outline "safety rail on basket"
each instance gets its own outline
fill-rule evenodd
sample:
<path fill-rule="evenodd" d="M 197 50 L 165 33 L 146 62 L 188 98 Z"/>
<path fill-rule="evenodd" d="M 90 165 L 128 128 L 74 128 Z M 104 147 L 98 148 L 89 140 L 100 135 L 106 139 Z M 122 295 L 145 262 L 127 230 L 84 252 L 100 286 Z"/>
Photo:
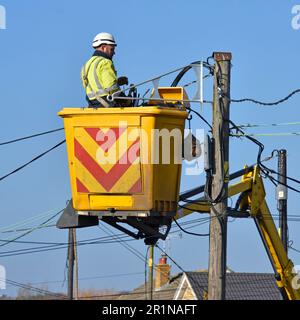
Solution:
<path fill-rule="evenodd" d="M 211 71 L 213 67 L 206 62 L 202 61 L 197 61 L 185 66 L 160 75 L 137 84 L 132 84 L 126 88 L 125 88 L 107 96 L 107 100 L 110 102 L 113 102 L 117 100 L 147 101 L 152 102 L 158 102 L 163 103 L 167 101 L 173 103 L 179 102 L 183 104 L 184 103 L 189 103 L 193 102 L 202 104 L 211 102 L 204 99 L 203 94 L 203 80 L 209 76 L 207 75 L 203 76 L 203 68 L 207 68 Z M 185 98 L 179 99 L 175 99 L 165 98 L 160 95 L 159 84 L 160 79 L 176 72 L 180 71 L 179 75 L 178 75 L 171 86 L 172 88 L 175 81 L 181 73 L 184 74 L 188 69 L 193 69 L 196 76 L 196 80 L 192 82 L 197 84 L 196 92 L 191 100 L 185 94 Z M 141 86 L 148 83 L 152 83 L 153 87 L 150 97 L 145 97 L 146 92 L 143 97 L 134 97 L 121 95 L 121 94 Z M 182 78 L 180 77 L 176 83 Z M 153 103 L 150 104 L 153 105 Z"/>

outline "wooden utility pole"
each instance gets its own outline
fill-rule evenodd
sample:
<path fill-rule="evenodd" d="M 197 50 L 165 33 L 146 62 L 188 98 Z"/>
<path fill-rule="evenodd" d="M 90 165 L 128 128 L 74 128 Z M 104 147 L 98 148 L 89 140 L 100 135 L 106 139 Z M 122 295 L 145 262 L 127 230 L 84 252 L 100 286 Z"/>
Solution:
<path fill-rule="evenodd" d="M 213 111 L 213 127 L 214 149 L 214 166 L 212 175 L 211 198 L 212 203 L 210 213 L 210 232 L 209 255 L 208 295 L 209 300 L 225 300 L 226 257 L 227 235 L 227 202 L 229 174 L 229 120 L 230 90 L 230 81 L 231 53 L 218 52 L 212 55 L 215 61 L 214 78 Z"/>
<path fill-rule="evenodd" d="M 74 248 L 74 252 L 75 270 L 75 274 L 74 291 L 74 296 L 75 300 L 78 300 L 78 263 L 77 246 L 77 241 L 76 232 L 76 228 L 73 228 L 73 232 Z"/>
<path fill-rule="evenodd" d="M 69 300 L 73 300 L 73 286 L 74 266 L 74 237 L 73 228 L 69 228 L 68 231 L 69 232 L 68 235 L 68 298 Z"/>
<path fill-rule="evenodd" d="M 286 188 L 287 181 L 286 174 L 287 176 L 286 154 L 286 150 L 282 149 L 283 150 L 279 150 L 278 157 L 278 179 L 279 183 L 277 189 L 278 210 L 279 212 L 279 222 L 280 236 L 284 247 L 287 253 L 288 251 L 288 238 L 287 215 L 287 186 Z"/>
<path fill-rule="evenodd" d="M 148 282 L 148 291 L 147 289 L 148 295 L 148 300 L 153 300 L 153 275 L 154 267 L 153 269 L 154 255 L 154 245 L 150 244 L 152 245 L 149 245 L 149 254 L 148 265 L 149 269 Z"/>

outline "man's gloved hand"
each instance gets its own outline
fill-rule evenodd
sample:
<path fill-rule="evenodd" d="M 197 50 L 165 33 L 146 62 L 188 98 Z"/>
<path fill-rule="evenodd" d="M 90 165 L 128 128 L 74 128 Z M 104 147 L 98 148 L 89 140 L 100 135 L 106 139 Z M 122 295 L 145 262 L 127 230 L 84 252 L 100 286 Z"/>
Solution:
<path fill-rule="evenodd" d="M 120 77 L 117 79 L 117 84 L 120 86 L 124 85 L 128 85 L 128 78 L 124 76 Z"/>

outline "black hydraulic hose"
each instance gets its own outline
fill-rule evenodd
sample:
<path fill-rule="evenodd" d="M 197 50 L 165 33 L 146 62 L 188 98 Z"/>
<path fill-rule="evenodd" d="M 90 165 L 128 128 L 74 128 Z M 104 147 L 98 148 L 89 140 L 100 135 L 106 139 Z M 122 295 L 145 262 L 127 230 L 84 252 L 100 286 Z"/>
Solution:
<path fill-rule="evenodd" d="M 171 87 L 175 87 L 177 86 L 179 82 L 185 74 L 187 72 L 192 68 L 192 64 L 198 64 L 201 62 L 199 61 L 194 61 L 196 62 L 192 62 L 189 66 L 187 66 L 180 71 L 174 80 L 171 85 Z"/>
<path fill-rule="evenodd" d="M 171 87 L 176 87 L 182 78 L 185 74 L 186 73 L 192 68 L 192 65 L 199 64 L 202 62 L 200 61 L 194 61 L 189 65 L 183 68 L 178 74 L 174 80 L 171 85 Z M 209 69 L 211 74 L 212 74 L 213 66 L 208 63 L 209 62 L 204 62 L 204 67 L 208 68 Z"/>

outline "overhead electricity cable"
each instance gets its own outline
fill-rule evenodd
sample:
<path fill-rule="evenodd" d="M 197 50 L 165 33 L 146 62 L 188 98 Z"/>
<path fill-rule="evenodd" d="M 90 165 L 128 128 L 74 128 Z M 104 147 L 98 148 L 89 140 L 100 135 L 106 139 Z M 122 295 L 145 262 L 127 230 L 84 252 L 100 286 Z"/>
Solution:
<path fill-rule="evenodd" d="M 249 136 L 253 137 L 256 136 L 263 136 L 270 137 L 275 136 L 273 137 L 282 136 L 300 136 L 300 132 L 285 132 L 281 133 L 254 133 L 236 134 L 230 134 L 230 136 L 238 137 Z"/>
<path fill-rule="evenodd" d="M 252 137 L 245 134 L 245 132 L 238 127 L 233 121 L 229 120 L 229 123 L 234 127 L 232 128 L 242 133 L 245 137 L 246 138 L 255 143 L 259 148 L 258 154 L 257 157 L 257 164 L 264 175 L 277 187 L 278 182 L 279 183 L 285 186 L 291 190 L 300 193 L 300 190 L 299 190 L 281 182 L 279 182 L 279 180 L 275 178 L 270 175 L 270 172 L 279 174 L 275 170 L 271 169 L 262 163 L 261 156 L 264 149 L 264 147 L 263 143 Z M 266 158 L 270 160 L 270 157 Z"/>
<path fill-rule="evenodd" d="M 300 253 L 300 250 L 293 248 L 295 247 L 289 246 L 288 247 L 288 248 L 298 253 Z"/>
<path fill-rule="evenodd" d="M 78 245 L 85 244 L 111 243 L 115 242 L 124 241 L 128 241 L 130 240 L 135 241 L 130 236 L 121 234 L 117 234 L 114 236 L 106 236 L 83 240 L 77 242 Z M 68 242 L 57 242 L 35 241 L 25 241 L 21 240 L 5 239 L 0 239 L 0 242 L 7 243 L 25 244 L 42 245 L 48 245 L 49 247 L 56 246 L 64 246 L 68 245 Z M 192 220 L 183 222 L 182 225 L 188 225 L 197 223 L 196 225 L 188 227 L 186 228 L 192 228 L 196 226 L 209 218 L 204 218 L 196 219 Z M 28 250 L 44 248 L 46 247 L 33 247 L 31 248 L 21 249 L 16 251 Z M 118 241 L 111 241 L 109 240 L 115 239 L 116 236 Z M 1 252 L 0 254 L 5 253 L 10 253 L 13 251 L 10 251 L 6 252 Z M 25 229 L 26 231 L 29 230 L 31 231 L 33 228 L 29 228 L 31 229 Z M 40 228 L 41 227 L 34 227 L 35 228 L 33 229 Z"/>
<path fill-rule="evenodd" d="M 242 132 L 240 133 L 246 136 L 244 137 L 249 140 L 258 146 L 259 150 L 258 149 L 257 160 L 257 164 L 263 174 L 270 179 L 270 180 L 277 188 L 277 184 L 269 174 L 268 169 L 262 162 L 261 156 L 265 147 L 263 143 L 262 143 L 258 140 L 250 136 L 245 135 L 245 133 L 245 132 L 238 127 L 233 121 L 229 119 L 228 122 L 232 125 L 233 129 L 237 130 L 237 132 Z"/>
<path fill-rule="evenodd" d="M 117 242 L 125 248 L 132 253 L 138 258 L 142 261 L 144 262 L 145 260 L 144 255 L 140 252 L 134 248 L 123 241 L 120 237 L 115 234 L 110 230 L 107 227 L 101 226 L 99 224 L 98 228 L 105 232 L 108 236 L 110 232 L 110 234 Z"/>
<path fill-rule="evenodd" d="M 208 121 L 196 111 L 190 107 L 185 108 L 188 110 L 189 110 L 194 113 L 204 122 L 209 126 L 212 131 L 212 127 Z"/>
<path fill-rule="evenodd" d="M 8 240 L 4 240 L 0 239 L 0 242 L 13 242 L 19 244 L 25 244 L 44 245 L 55 245 L 57 246 L 66 245 L 70 244 L 67 242 L 52 242 L 34 241 L 27 241 L 13 240 L 15 241 Z M 77 241 L 76 243 L 81 244 L 85 243 L 92 244 L 96 241 L 96 242 L 101 241 L 111 240 L 114 238 L 110 236 L 106 236 L 104 237 L 100 237 L 89 239 Z M 129 237 L 125 235 L 119 238 L 123 241 L 124 241 L 123 237 Z"/>
<path fill-rule="evenodd" d="M 2 252 L 0 253 L 0 257 L 14 256 L 33 253 L 37 253 L 56 250 L 67 248 L 68 244 L 66 243 L 41 242 L 27 241 L 11 241 L 13 240 L 7 241 L 4 242 L 12 242 L 26 244 L 46 244 L 46 246 L 26 248 L 24 249 L 14 250 Z M 136 241 L 134 239 L 124 240 L 130 236 L 124 235 L 122 241 L 120 237 L 116 240 L 108 241 L 112 238 L 111 236 L 107 237 L 101 237 L 92 239 L 88 239 L 84 240 L 78 242 L 78 246 L 87 245 L 101 244 L 116 243 L 116 242 L 120 243 L 120 240 L 124 243 L 130 241 Z M 184 222 L 181 225 L 195 224 L 186 228 L 184 230 L 194 228 L 201 225 L 207 224 L 212 218 L 208 217 L 206 218 L 202 218 Z M 289 215 L 288 220 L 293 221 L 300 222 L 300 215 Z M 280 218 L 273 215 L 274 220 L 278 219 Z M 172 231 L 169 233 L 174 233 L 180 231 L 180 229 L 176 231 Z"/>
<path fill-rule="evenodd" d="M 185 273 L 186 272 L 175 260 L 171 257 L 161 248 L 160 247 L 157 243 L 155 246 L 165 255 L 178 267 L 181 271 Z"/>
<path fill-rule="evenodd" d="M 7 284 L 21 288 L 38 293 L 40 294 L 52 296 L 57 298 L 66 299 L 67 299 L 63 294 L 55 293 L 48 290 L 38 288 L 18 282 L 11 280 L 6 278 L 5 281 Z"/>
<path fill-rule="evenodd" d="M 33 229 L 31 228 L 22 228 L 20 229 L 12 229 L 8 230 L 10 229 L 4 231 L 0 231 L 0 233 L 15 233 L 27 231 Z M 46 225 L 42 226 L 36 228 L 38 229 L 42 229 L 47 228 L 56 227 L 56 224 L 47 224 L 49 225 Z"/>
<path fill-rule="evenodd" d="M 144 273 L 142 272 L 132 272 L 130 273 L 111 274 L 106 275 L 94 276 L 87 277 L 83 277 L 78 279 L 80 281 L 84 281 L 98 279 L 105 279 L 109 278 L 122 277 L 129 276 L 140 275 Z M 51 281 L 33 282 L 29 282 L 34 285 L 45 284 L 58 283 L 62 283 L 65 281 L 63 280 L 55 280 Z"/>
<path fill-rule="evenodd" d="M 0 253 L 0 257 L 6 257 L 24 255 L 28 254 L 46 252 L 58 250 L 68 248 L 68 245 L 48 245 L 46 246 L 45 246 L 30 248 L 15 250 Z M 110 244 L 119 243 L 119 241 L 113 240 L 111 241 L 96 241 L 89 243 L 82 243 L 78 244 L 78 248 L 80 246 L 92 245 L 101 244 Z M 130 239 L 128 240 L 123 240 L 123 242 L 134 241 L 134 239 Z"/>
<path fill-rule="evenodd" d="M 272 169 L 266 166 L 264 166 L 264 173 L 271 182 L 277 186 L 279 184 L 280 184 L 297 193 L 300 193 L 300 190 L 293 187 L 280 181 L 276 178 L 275 178 L 270 174 L 275 174 L 280 175 L 279 173 Z M 287 179 L 289 179 L 298 183 L 299 183 L 298 180 L 297 180 L 293 178 L 287 177 Z"/>
<path fill-rule="evenodd" d="M 187 231 L 181 227 L 179 223 L 178 223 L 176 219 L 173 219 L 173 220 L 179 228 L 179 229 L 185 233 L 192 235 L 198 236 L 202 236 L 204 237 L 209 236 L 209 232 L 208 234 L 203 234 L 195 233 Z"/>
<path fill-rule="evenodd" d="M 44 156 L 58 147 L 64 143 L 65 143 L 66 140 L 63 140 L 51 148 L 42 153 L 31 160 L 23 165 L 14 170 L 7 174 L 1 177 L 0 176 L 0 181 L 1 181 L 13 174 L 21 170 L 30 164 Z"/>
<path fill-rule="evenodd" d="M 261 158 L 263 151 L 265 147 L 263 143 L 262 143 L 256 139 L 250 136 L 245 134 L 246 133 L 231 120 L 229 119 L 224 119 L 224 121 L 230 122 L 228 123 L 232 125 L 232 127 L 243 135 L 249 140 L 256 144 L 259 148 L 258 154 L 257 157 L 257 164 L 263 174 L 277 187 L 277 184 L 280 183 L 278 180 L 270 175 L 270 170 L 267 166 L 263 164 Z M 224 97 L 228 99 L 232 102 L 241 102 L 250 101 L 264 105 L 276 105 L 283 102 L 287 100 L 293 95 L 296 93 L 300 92 L 300 89 L 295 90 L 286 97 L 282 99 L 275 102 L 269 103 L 260 102 L 253 99 L 239 99 L 241 100 L 230 99 L 222 90 L 222 88 L 219 84 L 218 87 L 220 94 L 220 102 L 222 102 Z M 286 184 L 281 183 L 281 184 L 298 193 L 300 193 L 300 190 L 298 190 Z M 222 83 L 220 81 L 220 76 L 217 77 L 218 83 Z"/>
<path fill-rule="evenodd" d="M 192 81 L 181 86 L 185 88 L 190 86 L 196 83 L 199 83 L 199 80 L 196 80 Z M 212 77 L 212 74 L 208 74 L 204 76 L 203 75 L 203 80 L 207 78 Z"/>
<path fill-rule="evenodd" d="M 49 251 L 58 250 L 68 248 L 69 244 L 65 243 L 59 243 L 55 244 L 48 244 L 43 246 L 26 248 L 14 250 L 0 252 L 0 257 L 4 257 L 15 256 L 34 253 L 48 252 Z M 77 242 L 77 246 L 95 245 L 98 244 L 105 244 L 120 243 L 120 240 L 101 240 L 101 238 L 99 238 L 100 240 L 89 241 L 93 239 L 90 239 Z M 126 240 L 122 240 L 123 243 L 131 241 L 135 241 L 135 239 L 130 239 Z M 11 241 L 5 241 L 6 243 L 1 245 L 2 246 L 6 244 L 14 242 L 14 240 L 9 240 Z"/>
<path fill-rule="evenodd" d="M 31 233 L 37 229 L 38 227 L 42 226 L 50 221 L 62 212 L 65 209 L 63 209 L 56 213 L 44 222 L 42 223 L 37 227 L 33 227 L 33 228 L 18 236 L 13 239 L 8 240 L 4 243 L 0 244 L 0 247 L 2 247 L 19 239 Z"/>
<path fill-rule="evenodd" d="M 251 98 L 235 99 L 230 99 L 230 102 L 239 103 L 247 102 L 251 102 L 257 104 L 265 106 L 272 106 L 280 104 L 286 101 L 291 98 L 295 94 L 300 92 L 300 89 L 296 89 L 285 97 L 277 101 L 273 102 L 264 102 L 256 100 Z"/>
<path fill-rule="evenodd" d="M 124 244 L 121 240 L 120 243 L 123 246 L 132 253 L 136 256 L 146 264 L 147 263 L 148 249 L 147 249 L 146 253 L 146 257 L 144 257 L 142 253 L 139 252 L 139 251 L 132 247 L 126 244 L 124 246 Z M 179 268 L 180 269 L 184 272 L 184 270 L 180 267 L 178 263 L 168 255 L 157 245 L 156 245 L 159 249 L 165 253 Z M 146 282 L 147 273 L 147 269 L 145 264 L 145 280 Z M 106 227 L 105 229 L 106 229 L 112 234 L 114 238 L 115 237 L 114 233 Z M 104 228 L 100 228 L 100 226 L 97 226 L 104 231 L 106 231 L 102 229 Z M 154 265 L 154 269 L 155 268 L 158 266 Z M 106 233 L 108 234 L 107 231 Z"/>
<path fill-rule="evenodd" d="M 165 255 L 184 273 L 186 273 L 186 271 L 169 255 L 157 244 L 155 246 Z M 204 286 L 200 285 L 201 288 L 205 288 Z"/>
<path fill-rule="evenodd" d="M 246 129 L 249 128 L 266 127 L 286 126 L 291 126 L 300 125 L 300 122 L 286 122 L 284 123 L 280 123 L 262 124 L 245 124 L 237 125 L 238 127 Z"/>
<path fill-rule="evenodd" d="M 275 170 L 270 168 L 268 168 L 269 172 L 273 173 L 271 174 L 276 174 L 283 177 L 296 183 L 300 184 L 300 180 L 296 179 L 286 175 L 282 174 Z M 273 153 L 275 151 L 274 149 Z"/>
<path fill-rule="evenodd" d="M 39 220 L 44 219 L 48 216 L 50 216 L 54 213 L 58 211 L 58 209 L 53 209 L 48 211 L 47 211 L 34 216 L 32 216 L 23 220 L 21 220 L 13 224 L 9 225 L 5 227 L 1 227 L 0 231 L 15 230 L 13 229 L 23 227 L 25 226 L 34 223 Z"/>
<path fill-rule="evenodd" d="M 23 230 L 21 231 L 26 231 L 30 229 L 27 229 L 25 230 L 23 228 L 27 225 L 32 224 L 32 223 L 42 219 L 44 219 L 48 216 L 50 216 L 54 213 L 58 211 L 58 209 L 52 209 L 34 216 L 32 216 L 23 220 L 17 222 L 8 226 L 0 228 L 0 233 L 8 232 L 12 232 L 17 231 L 17 229 L 22 227 Z"/>
<path fill-rule="evenodd" d="M 10 144 L 24 140 L 29 139 L 40 136 L 52 133 L 59 131 L 64 130 L 64 128 L 57 128 L 59 129 L 55 129 L 40 133 L 28 136 L 27 136 L 4 142 L 0 142 L 0 146 L 1 146 L 5 145 Z"/>
<path fill-rule="evenodd" d="M 178 268 L 184 272 L 185 272 L 174 259 L 173 259 L 168 255 L 167 255 L 165 251 L 163 251 L 156 243 L 156 247 L 157 247 L 165 254 L 176 264 Z M 146 258 L 141 254 L 143 253 L 141 253 L 134 248 L 131 247 L 131 249 L 132 249 L 138 253 L 138 255 L 142 257 L 142 259 L 141 260 L 145 262 L 147 262 L 147 259 L 148 251 L 147 249 Z M 114 235 L 112 231 L 109 230 L 111 234 L 113 234 Z M 122 242 L 119 243 L 122 244 Z M 106 229 L 108 229 L 107 227 Z M 156 269 L 156 266 L 155 267 Z"/>
<path fill-rule="evenodd" d="M 68 243 L 59 243 L 45 242 L 41 242 L 9 240 L 8 241 L 4 240 L 0 240 L 0 242 L 18 243 L 25 244 L 46 244 L 43 246 L 26 248 L 14 250 L 0 252 L 0 257 L 14 256 L 33 253 L 37 253 L 56 250 L 63 249 L 68 247 Z M 100 244 L 117 243 L 121 243 L 125 246 L 127 241 L 134 241 L 134 239 L 124 240 L 121 239 L 109 241 L 107 238 L 107 240 L 103 239 L 108 237 L 101 237 L 99 238 L 83 240 L 78 242 L 78 246 L 89 245 Z M 132 252 L 132 250 L 136 253 L 140 255 L 139 258 L 141 258 L 140 252 L 131 247 L 129 248 L 126 246 L 127 249 Z M 197 225 L 191 226 L 186 228 L 187 229 L 193 228 L 197 226 Z M 200 225 L 207 223 L 208 221 L 204 222 L 197 224 Z M 173 233 L 175 232 L 170 232 Z"/>

